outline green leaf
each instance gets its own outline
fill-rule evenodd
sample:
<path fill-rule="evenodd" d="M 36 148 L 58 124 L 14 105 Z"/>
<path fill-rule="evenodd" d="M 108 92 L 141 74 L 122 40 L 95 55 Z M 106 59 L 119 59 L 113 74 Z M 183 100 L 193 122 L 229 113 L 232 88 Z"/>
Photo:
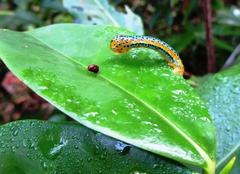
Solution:
<path fill-rule="evenodd" d="M 214 43 L 216 46 L 217 47 L 226 51 L 233 52 L 234 48 L 233 46 L 229 45 L 230 44 L 226 42 L 215 37 L 213 41 L 214 41 Z"/>
<path fill-rule="evenodd" d="M 47 122 L 34 120 L 24 120 L 10 123 L 0 127 L 0 173 L 15 174 L 30 174 L 34 173 L 41 174 L 45 173 L 71 174 L 88 173 L 97 174 L 101 173 L 108 174 L 119 173 L 117 174 L 136 173 L 146 173 L 157 174 L 161 171 L 170 174 L 192 174 L 190 170 L 175 162 L 126 144 L 91 130 L 78 124 L 64 122 L 60 123 Z"/>
<path fill-rule="evenodd" d="M 229 174 L 235 162 L 236 158 L 237 157 L 233 157 L 223 169 L 220 173 L 221 174 Z"/>
<path fill-rule="evenodd" d="M 237 149 L 236 160 L 231 171 L 231 174 L 239 174 L 240 172 L 240 146 L 238 150 Z"/>
<path fill-rule="evenodd" d="M 71 13 L 77 16 L 77 21 L 83 24 L 100 25 L 111 25 L 124 28 L 141 35 L 144 33 L 143 24 L 143 23 L 140 17 L 132 12 L 132 11 L 126 4 L 125 9 L 126 13 L 118 12 L 114 7 L 109 4 L 108 0 L 80 0 L 82 1 L 76 0 L 64 0 L 63 3 L 64 7 Z"/>
<path fill-rule="evenodd" d="M 183 162 L 202 167 L 211 172 L 214 168 L 215 162 L 215 137 L 214 128 L 208 112 L 203 103 L 195 92 L 185 81 L 182 77 L 173 73 L 172 69 L 167 66 L 165 60 L 159 60 L 159 54 L 149 49 L 135 49 L 126 54 L 115 54 L 109 49 L 110 39 L 119 34 L 130 34 L 127 31 L 109 26 L 91 26 L 68 24 L 61 24 L 42 28 L 28 32 L 22 33 L 5 30 L 0 30 L 0 56 L 9 69 L 37 93 L 68 115 L 82 124 L 97 131 L 158 154 Z M 98 64 L 101 72 L 95 74 L 87 70 L 88 64 Z"/>
<path fill-rule="evenodd" d="M 213 76 L 208 78 L 198 89 L 201 96 L 206 102 L 214 122 L 216 130 L 217 140 L 217 171 L 220 171 L 228 162 L 234 155 L 240 147 L 240 141 L 239 143 L 240 136 L 239 131 L 240 133 L 239 121 L 240 123 L 240 109 L 239 105 L 240 101 L 240 64 L 238 64 Z"/>
<path fill-rule="evenodd" d="M 232 26 L 225 25 L 219 24 L 214 24 L 213 29 L 213 31 L 214 35 L 221 36 L 240 36 L 240 27 Z"/>

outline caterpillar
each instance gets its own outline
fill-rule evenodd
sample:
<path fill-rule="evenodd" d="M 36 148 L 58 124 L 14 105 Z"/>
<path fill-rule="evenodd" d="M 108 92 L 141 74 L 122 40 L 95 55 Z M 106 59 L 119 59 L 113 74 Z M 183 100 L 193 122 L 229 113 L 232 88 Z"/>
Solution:
<path fill-rule="evenodd" d="M 152 49 L 158 51 L 159 51 L 165 55 L 164 57 L 168 63 L 169 66 L 172 67 L 174 72 L 180 75 L 184 75 L 184 67 L 182 62 L 177 52 L 169 45 L 165 42 L 164 42 L 159 39 L 153 37 L 147 36 L 132 36 L 122 35 L 118 35 L 113 38 L 110 43 L 110 47 L 114 52 L 119 53 L 125 53 L 129 51 L 130 49 L 135 48 L 143 47 Z"/>

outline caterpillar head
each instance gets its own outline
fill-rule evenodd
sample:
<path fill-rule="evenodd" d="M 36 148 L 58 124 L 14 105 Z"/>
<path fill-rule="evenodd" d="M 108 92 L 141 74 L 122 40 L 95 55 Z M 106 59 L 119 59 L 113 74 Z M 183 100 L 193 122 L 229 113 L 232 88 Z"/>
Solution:
<path fill-rule="evenodd" d="M 128 36 L 120 35 L 115 37 L 111 40 L 110 44 L 110 48 L 113 49 L 111 50 L 117 53 L 125 53 L 129 51 L 131 44 L 131 40 Z"/>

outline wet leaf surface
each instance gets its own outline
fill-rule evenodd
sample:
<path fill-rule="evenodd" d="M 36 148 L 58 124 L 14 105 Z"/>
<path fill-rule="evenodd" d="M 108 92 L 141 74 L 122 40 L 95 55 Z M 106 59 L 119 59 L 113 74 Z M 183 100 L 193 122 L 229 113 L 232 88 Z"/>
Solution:
<path fill-rule="evenodd" d="M 158 53 L 148 49 L 134 49 L 126 54 L 115 55 L 109 48 L 110 40 L 118 34 L 134 34 L 121 29 L 107 26 L 92 26 L 68 24 L 61 24 L 42 28 L 28 32 L 22 33 L 5 30 L 0 30 L 0 56 L 10 70 L 41 96 L 71 117 L 88 127 L 105 134 L 141 148 L 173 159 L 202 167 L 209 171 L 214 170 L 215 152 L 215 131 L 210 116 L 204 104 L 196 93 L 185 81 L 181 76 L 175 74 Z M 88 71 L 88 64 L 95 64 L 99 66 L 98 74 Z"/>
<path fill-rule="evenodd" d="M 203 99 L 207 104 L 210 113 L 213 118 L 214 123 L 216 128 L 217 142 L 217 166 L 219 172 L 223 168 L 234 155 L 240 147 L 240 125 L 239 127 L 240 119 L 240 109 L 239 105 L 240 101 L 240 63 L 234 66 L 215 75 L 208 78 L 198 89 L 199 93 Z"/>
<path fill-rule="evenodd" d="M 173 161 L 139 149 L 130 145 L 128 151 L 124 153 L 120 151 L 116 147 L 119 143 L 124 144 L 124 143 L 89 129 L 76 123 L 64 123 L 48 122 L 33 120 L 26 120 L 9 123 L 0 127 L 0 173 L 17 174 L 29 174 L 36 173 L 41 174 L 45 173 L 72 174 L 86 173 L 99 174 L 103 173 L 110 174 L 143 173 L 160 174 L 158 172 L 172 174 L 191 174 L 192 172 L 185 167 Z"/>

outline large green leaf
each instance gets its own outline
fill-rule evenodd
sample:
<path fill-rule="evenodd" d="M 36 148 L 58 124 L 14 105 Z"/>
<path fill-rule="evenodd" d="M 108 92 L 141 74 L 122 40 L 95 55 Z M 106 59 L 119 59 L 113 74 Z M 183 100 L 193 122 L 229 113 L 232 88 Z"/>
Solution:
<path fill-rule="evenodd" d="M 32 120 L 27 120 L 23 121 L 13 122 L 0 127 L 0 174 L 30 174 L 34 173 L 41 174 L 45 173 L 72 174 L 86 173 L 99 174 L 115 174 L 145 173 L 158 174 L 161 170 L 161 173 L 175 174 L 186 173 L 191 174 L 192 172 L 185 167 L 168 159 L 153 154 L 128 145 L 106 136 L 91 130 L 78 124 L 66 123 L 57 123 Z"/>
<path fill-rule="evenodd" d="M 198 89 L 201 96 L 206 102 L 207 104 L 215 125 L 217 138 L 217 171 L 220 171 L 236 153 L 240 146 L 240 125 L 239 127 L 240 119 L 240 109 L 239 105 L 240 101 L 240 64 L 238 64 L 228 69 L 208 78 Z"/>
<path fill-rule="evenodd" d="M 209 172 L 214 170 L 215 160 L 215 139 L 214 128 L 208 112 L 200 98 L 181 76 L 174 74 L 164 61 L 159 60 L 159 55 L 152 51 L 146 49 L 134 50 L 127 54 L 117 55 L 110 50 L 109 45 L 111 38 L 118 34 L 130 34 L 126 30 L 107 26 L 91 26 L 68 24 L 61 24 L 42 28 L 28 32 L 22 33 L 5 30 L 0 30 L 0 56 L 5 63 L 13 72 L 36 92 L 71 117 L 88 127 L 136 146 L 173 159 L 202 167 Z M 101 71 L 97 74 L 87 71 L 88 64 L 98 64 Z"/>

